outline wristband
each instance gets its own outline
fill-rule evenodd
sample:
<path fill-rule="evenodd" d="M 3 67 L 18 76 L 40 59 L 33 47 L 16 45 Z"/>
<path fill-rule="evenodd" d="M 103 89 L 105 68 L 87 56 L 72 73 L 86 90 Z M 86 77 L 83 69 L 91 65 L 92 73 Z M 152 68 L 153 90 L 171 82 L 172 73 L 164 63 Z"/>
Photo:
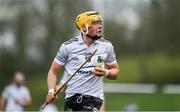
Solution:
<path fill-rule="evenodd" d="M 51 93 L 56 91 L 52 88 L 50 89 L 49 89 L 48 93 Z"/>
<path fill-rule="evenodd" d="M 107 69 L 105 69 L 105 77 L 109 75 L 109 70 Z"/>

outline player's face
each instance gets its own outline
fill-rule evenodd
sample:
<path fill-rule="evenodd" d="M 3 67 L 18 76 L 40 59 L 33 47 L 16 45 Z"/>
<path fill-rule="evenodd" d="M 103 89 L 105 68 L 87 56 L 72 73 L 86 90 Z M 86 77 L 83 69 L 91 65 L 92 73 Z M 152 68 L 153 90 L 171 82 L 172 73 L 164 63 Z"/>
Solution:
<path fill-rule="evenodd" d="M 20 73 L 16 73 L 14 79 L 16 84 L 19 85 L 23 85 L 25 80 L 24 77 L 24 75 Z"/>
<path fill-rule="evenodd" d="M 102 36 L 103 31 L 101 30 L 103 30 L 102 27 L 102 21 L 96 21 L 92 22 L 91 28 L 90 26 L 88 29 L 88 34 L 91 36 Z"/>

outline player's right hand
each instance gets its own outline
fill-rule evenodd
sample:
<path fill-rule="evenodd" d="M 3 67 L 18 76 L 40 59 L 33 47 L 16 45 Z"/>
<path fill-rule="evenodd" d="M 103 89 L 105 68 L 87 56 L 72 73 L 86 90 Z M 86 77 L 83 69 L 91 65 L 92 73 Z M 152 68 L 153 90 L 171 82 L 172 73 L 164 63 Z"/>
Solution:
<path fill-rule="evenodd" d="M 19 99 L 15 99 L 15 103 L 19 105 L 23 105 L 22 101 L 18 100 Z"/>
<path fill-rule="evenodd" d="M 93 71 L 94 75 L 101 77 L 106 75 L 107 69 L 106 70 L 103 66 L 99 65 L 96 65 L 96 66 Z"/>
<path fill-rule="evenodd" d="M 52 91 L 48 93 L 46 97 L 47 102 L 49 102 L 49 103 L 54 101 L 54 100 L 58 98 L 55 96 L 55 90 L 54 92 Z"/>

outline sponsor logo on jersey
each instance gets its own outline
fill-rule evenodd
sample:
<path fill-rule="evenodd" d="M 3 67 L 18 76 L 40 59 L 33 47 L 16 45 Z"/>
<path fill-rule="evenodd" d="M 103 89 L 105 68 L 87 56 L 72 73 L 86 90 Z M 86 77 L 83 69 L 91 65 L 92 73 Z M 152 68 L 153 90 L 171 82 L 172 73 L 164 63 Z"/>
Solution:
<path fill-rule="evenodd" d="M 77 61 L 79 61 L 79 58 L 77 57 L 72 57 L 72 60 Z"/>
<path fill-rule="evenodd" d="M 93 72 L 89 70 L 89 71 L 80 70 L 79 69 L 78 74 L 81 74 L 85 76 L 90 76 L 94 73 Z"/>

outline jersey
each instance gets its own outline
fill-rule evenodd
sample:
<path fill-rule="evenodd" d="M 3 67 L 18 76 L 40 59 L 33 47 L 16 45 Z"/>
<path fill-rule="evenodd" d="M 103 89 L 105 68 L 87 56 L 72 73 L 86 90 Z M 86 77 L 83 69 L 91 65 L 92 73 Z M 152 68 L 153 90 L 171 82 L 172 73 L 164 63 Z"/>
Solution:
<path fill-rule="evenodd" d="M 63 75 L 60 81 L 59 82 L 60 84 L 64 84 L 68 79 L 68 75 L 63 74 Z"/>
<path fill-rule="evenodd" d="M 57 64 L 64 65 L 65 67 L 64 75 L 66 75 L 66 77 L 70 77 L 81 66 L 95 50 L 96 48 L 97 50 L 96 54 L 91 58 L 91 60 L 87 63 L 86 63 L 84 67 L 80 69 L 78 73 L 68 82 L 66 92 L 65 90 L 66 95 L 65 98 L 71 97 L 72 96 L 76 93 L 78 93 L 86 95 L 90 95 L 99 98 L 104 99 L 103 82 L 103 77 L 99 77 L 94 75 L 92 71 L 97 64 L 108 65 L 117 63 L 116 61 L 116 57 L 114 51 L 114 49 L 112 43 L 104 39 L 103 38 L 95 41 L 92 45 L 88 47 L 85 43 L 82 36 L 80 35 L 76 37 L 75 37 L 68 41 L 63 43 L 59 49 L 56 56 L 54 60 Z"/>
<path fill-rule="evenodd" d="M 24 110 L 23 106 L 18 104 L 16 104 L 16 100 L 22 101 L 22 103 L 25 99 L 27 100 L 31 100 L 31 98 L 29 90 L 24 86 L 17 87 L 14 83 L 6 87 L 2 93 L 2 97 L 4 97 L 5 98 L 7 102 L 5 107 L 5 111 L 16 111 L 20 112 Z"/>

